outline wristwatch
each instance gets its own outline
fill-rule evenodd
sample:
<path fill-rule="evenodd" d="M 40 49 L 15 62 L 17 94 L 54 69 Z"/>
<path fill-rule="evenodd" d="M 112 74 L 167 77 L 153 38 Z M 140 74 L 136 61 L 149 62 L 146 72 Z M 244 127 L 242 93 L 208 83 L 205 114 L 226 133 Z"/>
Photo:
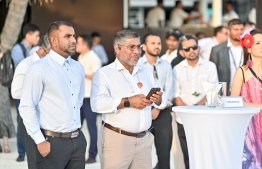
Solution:
<path fill-rule="evenodd" d="M 125 99 L 124 102 L 124 107 L 130 107 L 130 103 L 127 97 L 125 98 L 123 99 Z"/>

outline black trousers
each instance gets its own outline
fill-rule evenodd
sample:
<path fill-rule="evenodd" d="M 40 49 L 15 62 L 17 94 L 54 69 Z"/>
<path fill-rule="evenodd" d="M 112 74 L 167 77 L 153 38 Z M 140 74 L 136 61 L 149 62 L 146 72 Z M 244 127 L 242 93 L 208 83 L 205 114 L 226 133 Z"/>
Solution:
<path fill-rule="evenodd" d="M 185 133 L 183 125 L 177 122 L 177 129 L 178 135 L 180 142 L 181 147 L 183 154 L 185 166 L 186 169 L 189 169 L 189 160 L 188 149 L 186 139 Z"/>
<path fill-rule="evenodd" d="M 154 139 L 155 146 L 158 159 L 158 165 L 159 169 L 170 169 L 170 152 L 172 144 L 173 133 L 172 132 L 172 122 L 171 109 L 169 108 L 163 109 L 165 110 L 160 111 L 159 116 L 154 120 L 152 122 L 153 129 L 151 131 L 155 138 Z"/>
<path fill-rule="evenodd" d="M 26 152 L 28 165 L 28 169 L 35 169 L 37 168 L 36 161 L 36 153 L 39 153 L 36 145 L 34 141 L 31 137 L 31 136 L 28 135 L 24 124 L 22 119 L 20 116 L 20 121 L 19 125 L 21 136 L 22 141 Z"/>
<path fill-rule="evenodd" d="M 57 137 L 45 136 L 50 143 L 51 147 L 51 151 L 50 152 L 46 157 L 41 157 L 43 156 L 38 153 L 36 155 L 37 169 L 85 169 L 85 162 L 86 144 L 87 146 L 86 140 L 82 132 L 81 130 L 80 133 L 78 137 L 74 138 L 61 138 Z"/>

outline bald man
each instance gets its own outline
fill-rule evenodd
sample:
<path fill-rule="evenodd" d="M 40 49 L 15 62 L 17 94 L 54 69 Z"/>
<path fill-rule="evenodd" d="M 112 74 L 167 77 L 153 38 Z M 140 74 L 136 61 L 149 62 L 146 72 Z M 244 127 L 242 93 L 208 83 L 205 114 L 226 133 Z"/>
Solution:
<path fill-rule="evenodd" d="M 80 107 L 82 106 L 84 95 L 84 70 L 80 63 L 73 60 L 70 56 L 75 54 L 76 42 L 74 29 L 71 24 L 63 21 L 56 21 L 51 24 L 48 29 L 48 35 L 51 46 L 51 50 L 48 55 L 31 66 L 26 75 L 24 81 L 19 109 L 28 134 L 31 136 L 37 146 L 38 153 L 36 154 L 37 168 L 60 169 L 76 169 L 85 169 L 85 162 L 86 140 L 83 134 L 79 128 L 81 127 L 80 116 Z"/>

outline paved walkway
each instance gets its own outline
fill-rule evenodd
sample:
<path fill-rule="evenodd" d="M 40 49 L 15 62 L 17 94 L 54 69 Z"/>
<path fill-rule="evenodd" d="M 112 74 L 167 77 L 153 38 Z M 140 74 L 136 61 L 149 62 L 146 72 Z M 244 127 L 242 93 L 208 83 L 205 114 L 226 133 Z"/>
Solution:
<path fill-rule="evenodd" d="M 11 153 L 0 153 L 0 169 L 27 169 L 27 164 L 26 160 L 23 162 L 16 162 L 16 158 L 18 157 L 16 142 L 16 138 L 13 138 L 9 139 L 9 144 L 11 151 Z M 182 160 L 180 147 L 173 146 L 174 151 L 178 154 L 175 159 L 173 153 L 171 153 L 171 159 L 170 161 L 171 169 L 184 169 Z M 90 164 L 86 165 L 86 169 L 100 169 L 100 165 L 98 155 L 97 158 L 97 162 L 93 164 Z M 89 145 L 89 140 L 90 142 L 89 136 L 86 125 L 86 122 L 84 122 L 84 126 L 83 126 L 82 130 L 87 140 L 87 145 Z M 152 153 L 152 163 L 154 167 L 157 161 L 157 158 L 154 145 L 153 144 Z M 16 118 L 16 111 L 14 106 L 12 106 L 12 117 L 16 128 L 17 125 Z M 99 115 L 97 121 L 97 125 L 100 126 L 101 122 L 101 115 Z M 0 139 L 0 143 L 3 148 L 3 141 L 4 140 Z M 177 144 L 178 142 L 176 141 L 177 137 L 175 134 L 175 139 L 174 143 Z M 88 154 L 86 154 L 86 157 L 88 157 Z"/>

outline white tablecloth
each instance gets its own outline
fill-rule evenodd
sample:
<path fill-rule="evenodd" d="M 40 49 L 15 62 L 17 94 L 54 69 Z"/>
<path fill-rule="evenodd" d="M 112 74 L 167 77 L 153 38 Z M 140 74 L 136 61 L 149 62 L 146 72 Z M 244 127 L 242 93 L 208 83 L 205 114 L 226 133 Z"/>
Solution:
<path fill-rule="evenodd" d="M 189 153 L 190 169 L 242 169 L 242 156 L 244 144 L 244 139 L 249 121 L 254 114 L 260 112 L 259 108 L 248 107 L 236 108 L 208 108 L 204 106 L 176 106 L 171 109 L 180 116 L 184 126 L 186 135 Z"/>

